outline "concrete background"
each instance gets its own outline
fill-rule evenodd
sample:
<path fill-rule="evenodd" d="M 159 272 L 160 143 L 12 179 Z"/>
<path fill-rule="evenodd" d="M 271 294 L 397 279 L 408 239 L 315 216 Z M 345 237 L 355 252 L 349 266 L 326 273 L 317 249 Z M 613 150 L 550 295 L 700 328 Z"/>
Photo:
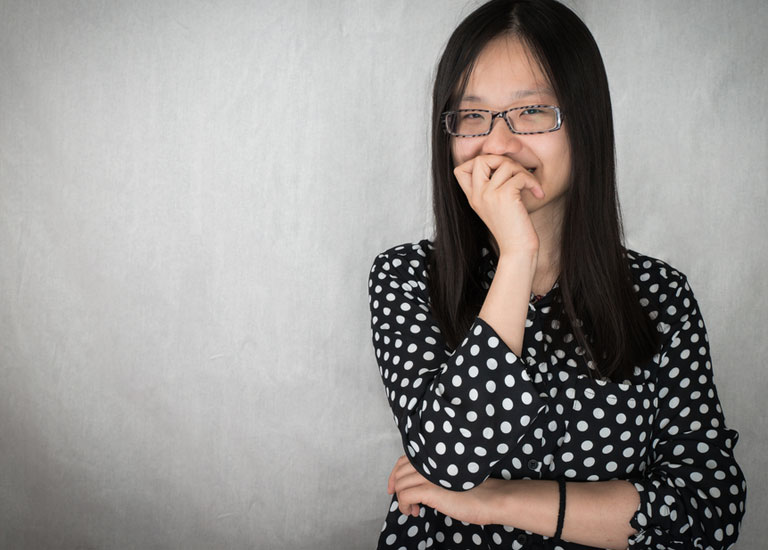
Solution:
<path fill-rule="evenodd" d="M 437 57 L 454 26 L 479 3 L 467 0 L 391 1 L 102 1 L 0 1 L 0 547 L 12 549 L 372 549 L 387 510 L 386 478 L 400 448 L 370 345 L 366 279 L 373 257 L 385 248 L 431 235 L 427 126 L 429 91 Z M 760 548 L 768 510 L 767 377 L 767 228 L 768 4 L 763 0 L 620 0 L 572 0 L 571 4 L 593 30 L 607 64 L 616 115 L 621 197 L 630 247 L 667 260 L 688 275 L 707 322 L 720 395 L 729 425 L 742 433 L 736 452 L 749 482 L 748 512 L 738 548 Z"/>

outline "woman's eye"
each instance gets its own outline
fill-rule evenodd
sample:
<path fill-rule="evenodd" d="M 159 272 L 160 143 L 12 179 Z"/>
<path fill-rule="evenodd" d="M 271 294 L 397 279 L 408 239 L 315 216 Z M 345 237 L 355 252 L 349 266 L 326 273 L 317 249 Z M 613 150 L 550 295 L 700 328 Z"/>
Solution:
<path fill-rule="evenodd" d="M 484 118 L 482 114 L 483 113 L 472 112 L 468 112 L 470 113 L 463 113 L 462 115 L 462 119 L 465 120 L 481 120 Z"/>
<path fill-rule="evenodd" d="M 535 115 L 542 114 L 543 110 L 536 108 L 530 108 L 521 111 L 521 116 L 530 116 Z"/>

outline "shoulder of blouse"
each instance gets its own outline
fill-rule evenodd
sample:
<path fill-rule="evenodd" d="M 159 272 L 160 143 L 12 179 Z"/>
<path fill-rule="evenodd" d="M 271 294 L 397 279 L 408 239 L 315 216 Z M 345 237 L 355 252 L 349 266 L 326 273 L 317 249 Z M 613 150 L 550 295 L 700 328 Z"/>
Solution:
<path fill-rule="evenodd" d="M 635 289 L 641 303 L 644 307 L 650 304 L 662 304 L 669 298 L 677 297 L 684 291 L 689 292 L 688 279 L 685 273 L 674 267 L 665 261 L 630 249 L 626 249 L 626 255 Z"/>
<path fill-rule="evenodd" d="M 649 279 L 674 280 L 679 281 L 686 278 L 685 274 L 665 261 L 627 248 L 625 249 L 631 273 L 635 279 L 644 282 Z M 646 273 L 649 277 L 640 277 Z"/>
<path fill-rule="evenodd" d="M 393 246 L 375 256 L 371 267 L 370 274 L 371 284 L 374 280 L 383 278 L 396 279 L 404 282 L 408 281 L 415 284 L 410 286 L 416 286 L 422 289 L 426 289 L 428 276 L 427 271 L 428 260 L 433 250 L 432 242 L 426 238 L 417 242 L 405 243 Z"/>
<path fill-rule="evenodd" d="M 434 248 L 431 240 L 427 239 L 423 239 L 419 241 L 404 243 L 391 247 L 378 254 L 376 258 L 386 258 L 390 259 L 399 258 L 410 261 L 413 260 L 423 263 L 426 261 Z"/>

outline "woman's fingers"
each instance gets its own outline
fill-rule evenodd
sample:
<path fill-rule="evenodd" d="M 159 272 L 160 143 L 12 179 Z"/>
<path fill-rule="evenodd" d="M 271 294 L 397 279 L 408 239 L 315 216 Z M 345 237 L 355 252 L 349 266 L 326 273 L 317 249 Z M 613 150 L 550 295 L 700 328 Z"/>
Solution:
<path fill-rule="evenodd" d="M 407 473 L 398 479 L 395 485 L 395 492 L 399 492 L 412 487 L 422 484 L 431 482 L 427 480 L 416 471 L 415 470 Z"/>
<path fill-rule="evenodd" d="M 405 515 L 411 515 L 417 517 L 420 511 L 420 504 L 426 500 L 425 494 L 431 489 L 422 485 L 417 485 L 417 486 L 402 490 L 403 491 L 397 493 L 398 503 L 398 507 L 401 513 Z"/>
<path fill-rule="evenodd" d="M 480 155 L 454 168 L 454 174 L 468 199 L 473 202 L 487 191 L 494 190 L 518 176 L 513 185 L 518 190 L 529 189 L 537 198 L 543 198 L 544 193 L 537 179 L 521 164 L 507 157 L 496 155 Z"/>
<path fill-rule="evenodd" d="M 505 157 L 493 155 L 482 155 L 474 158 L 472 177 L 473 190 L 476 192 L 482 192 L 496 170 L 504 164 Z"/>
<path fill-rule="evenodd" d="M 472 194 L 472 176 L 474 163 L 474 159 L 470 159 L 470 160 L 454 168 L 454 175 L 459 183 L 460 186 L 467 197 L 470 198 Z"/>
<path fill-rule="evenodd" d="M 528 189 L 538 198 L 543 198 L 543 190 L 540 184 L 533 174 L 520 164 L 504 157 L 502 159 L 495 168 L 485 188 L 488 190 L 495 190 L 505 184 L 510 183 L 518 190 Z M 494 161 L 493 166 L 497 157 L 491 157 Z"/>
<path fill-rule="evenodd" d="M 429 481 L 420 474 L 407 460 L 406 463 L 399 466 L 395 469 L 393 477 L 393 492 L 397 493 L 402 490 L 421 483 L 429 483 Z"/>
<path fill-rule="evenodd" d="M 420 508 L 419 504 L 424 503 L 424 497 L 434 486 L 416 471 L 406 475 L 399 479 L 396 486 L 396 491 L 399 510 L 404 514 L 418 515 Z"/>
<path fill-rule="evenodd" d="M 388 494 L 394 494 L 395 490 L 396 472 L 405 464 L 411 465 L 410 463 L 405 455 L 403 455 L 398 458 L 389 476 L 388 481 L 387 490 Z"/>
<path fill-rule="evenodd" d="M 404 454 L 397 460 L 388 480 L 388 493 L 392 494 L 396 493 L 400 512 L 405 515 L 419 516 L 420 511 L 420 495 L 424 492 L 422 488 L 428 488 L 432 484 L 418 472 L 410 463 Z"/>
<path fill-rule="evenodd" d="M 506 179 L 497 183 L 497 187 L 503 184 L 510 185 L 519 192 L 527 189 L 536 197 L 540 199 L 544 197 L 544 191 L 540 184 L 533 175 L 526 171 L 527 172 L 518 172 Z M 488 187 L 494 186 L 493 178 Z M 494 173 L 494 180 L 496 176 Z"/>
<path fill-rule="evenodd" d="M 423 484 L 425 480 L 417 472 L 404 475 L 397 480 L 395 490 L 397 496 L 398 504 L 401 513 L 406 515 L 415 513 L 418 514 L 419 509 L 418 505 L 420 501 L 417 498 L 418 495 L 412 491 L 407 493 L 405 492 L 415 487 L 418 487 Z"/>

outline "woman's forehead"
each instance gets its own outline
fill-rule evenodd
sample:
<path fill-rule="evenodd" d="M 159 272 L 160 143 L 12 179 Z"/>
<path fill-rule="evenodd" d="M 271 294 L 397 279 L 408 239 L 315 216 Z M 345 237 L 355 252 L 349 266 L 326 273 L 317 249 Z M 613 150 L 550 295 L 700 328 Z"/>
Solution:
<path fill-rule="evenodd" d="M 491 95 L 495 99 L 503 98 L 510 102 L 517 101 L 526 97 L 541 96 L 554 96 L 553 90 L 535 57 L 519 38 L 505 36 L 494 39 L 483 48 L 474 63 L 461 99 L 468 102 L 489 100 Z"/>

